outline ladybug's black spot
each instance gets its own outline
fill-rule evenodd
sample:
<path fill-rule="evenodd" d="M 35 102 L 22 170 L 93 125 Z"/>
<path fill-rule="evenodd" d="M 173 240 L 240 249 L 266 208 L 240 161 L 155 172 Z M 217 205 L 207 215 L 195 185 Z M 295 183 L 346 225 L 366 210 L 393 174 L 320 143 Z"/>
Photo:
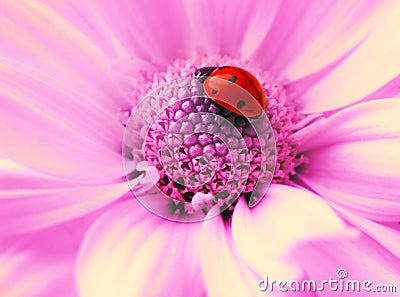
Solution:
<path fill-rule="evenodd" d="M 235 83 L 237 80 L 237 76 L 232 76 L 228 79 L 228 83 L 231 84 Z"/>
<path fill-rule="evenodd" d="M 217 94 L 218 93 L 218 89 L 213 89 L 212 92 L 212 94 Z"/>
<path fill-rule="evenodd" d="M 241 109 L 242 108 L 246 105 L 245 101 L 241 100 L 237 103 L 237 109 Z"/>

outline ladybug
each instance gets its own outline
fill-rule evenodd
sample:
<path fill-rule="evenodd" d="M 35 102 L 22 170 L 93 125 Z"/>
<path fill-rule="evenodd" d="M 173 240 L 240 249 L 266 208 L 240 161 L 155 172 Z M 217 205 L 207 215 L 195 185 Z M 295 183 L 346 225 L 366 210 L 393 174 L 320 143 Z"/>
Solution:
<path fill-rule="evenodd" d="M 259 81 L 249 72 L 241 68 L 233 66 L 223 66 L 221 67 L 206 67 L 200 68 L 195 71 L 195 76 L 202 84 L 205 92 L 208 97 L 225 108 L 240 115 L 253 118 L 260 116 L 265 109 L 266 105 L 266 95 Z"/>

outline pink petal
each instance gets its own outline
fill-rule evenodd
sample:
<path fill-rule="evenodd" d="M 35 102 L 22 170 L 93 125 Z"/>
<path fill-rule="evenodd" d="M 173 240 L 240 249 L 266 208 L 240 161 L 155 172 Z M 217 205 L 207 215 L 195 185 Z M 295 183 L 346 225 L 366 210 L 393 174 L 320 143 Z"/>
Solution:
<path fill-rule="evenodd" d="M 201 250 L 202 269 L 206 284 L 207 292 L 207 296 L 213 296 L 217 297 L 222 296 L 238 297 L 247 296 L 267 296 L 269 292 L 262 291 L 258 286 L 259 282 L 267 275 L 271 272 L 270 265 L 266 266 L 262 274 L 258 274 L 254 267 L 245 262 L 240 256 L 239 252 L 236 248 L 231 232 L 231 228 L 226 225 L 222 222 L 221 217 L 215 217 L 203 223 Z M 300 296 L 304 297 L 312 296 L 316 296 L 313 292 L 297 294 L 297 292 L 280 292 L 275 290 L 273 296 Z M 286 263 L 281 263 L 281 265 L 286 265 Z M 264 249 L 269 246 L 263 246 Z M 260 259 L 264 258 L 263 254 Z M 276 259 L 271 260 L 276 262 Z"/>
<path fill-rule="evenodd" d="M 42 0 L 40 1 L 57 12 L 61 16 L 66 19 L 82 32 L 85 36 L 106 54 L 110 57 L 114 57 L 118 54 L 118 50 L 112 37 L 112 33 L 107 26 L 102 20 L 98 12 L 90 1 L 78 3 L 76 1 L 66 0 L 62 1 L 56 0 Z"/>
<path fill-rule="evenodd" d="M 199 224 L 185 224 L 168 221 L 160 218 L 148 212 L 135 199 L 120 204 L 103 215 L 93 226 L 86 238 L 81 249 L 77 264 L 77 280 L 80 296 L 102 296 L 106 297 L 113 296 L 125 297 L 138 296 L 187 296 L 188 292 L 193 296 L 204 296 L 204 291 L 199 266 Z"/>
<path fill-rule="evenodd" d="M 250 48 L 258 43 L 260 38 L 268 28 L 279 3 L 278 1 L 247 1 L 233 0 L 229 1 L 218 0 L 214 1 L 187 1 L 187 12 L 189 16 L 191 41 L 195 50 L 200 50 L 212 54 L 216 53 L 226 54 L 232 56 L 237 56 L 242 52 L 242 47 L 246 45 L 246 41 L 250 42 Z M 252 49 L 244 48 L 245 53 Z"/>
<path fill-rule="evenodd" d="M 302 111 L 308 113 L 320 112 L 330 110 L 350 104 L 359 100 L 380 88 L 393 79 L 399 74 L 400 64 L 398 57 L 400 50 L 400 36 L 396 30 L 400 25 L 400 6 L 396 5 L 386 16 L 383 22 L 374 30 L 363 44 L 347 59 L 331 73 L 307 91 L 302 97 Z"/>
<path fill-rule="evenodd" d="M 400 100 L 397 98 L 392 98 L 362 103 L 345 109 L 331 116 L 327 119 L 322 121 L 313 127 L 305 134 L 300 138 L 301 142 L 299 148 L 300 152 L 305 152 L 319 149 L 323 147 L 351 142 L 368 141 L 377 141 L 387 139 L 393 139 L 400 136 L 400 119 L 398 115 L 400 112 Z"/>
<path fill-rule="evenodd" d="M 0 131 L 1 138 L 7 140 L 0 143 L 0 152 L 21 163 L 38 171 L 57 176 L 90 181 L 112 180 L 123 176 L 120 155 L 120 150 L 123 127 L 118 118 L 116 112 L 112 113 L 100 107 L 96 107 L 84 97 L 47 76 L 27 66 L 7 60 L 0 59 L 0 101 L 2 105 L 0 112 L 3 125 Z M 106 125 L 103 120 L 107 119 Z"/>
<path fill-rule="evenodd" d="M 0 18 L 3 25 L 0 29 L 0 38 L 8 41 L 3 43 L 0 49 L 0 54 L 4 59 L 18 61 L 52 77 L 54 81 L 62 82 L 77 93 L 85 96 L 86 102 L 91 102 L 94 109 L 106 108 L 113 109 L 126 103 L 126 98 L 120 95 L 113 84 L 113 78 L 110 70 L 109 59 L 82 32 L 54 11 L 38 1 L 21 1 L 23 2 L 8 1 L 3 3 Z"/>
<path fill-rule="evenodd" d="M 76 186 L 78 183 L 72 183 L 61 179 L 57 179 L 34 171 L 28 168 L 26 168 L 8 159 L 0 159 L 0 178 L 1 182 L 0 189 L 1 191 L 8 190 L 27 190 L 67 188 L 68 187 Z"/>
<path fill-rule="evenodd" d="M 57 176 L 93 182 L 114 180 L 123 176 L 120 155 L 120 141 L 123 129 L 117 115 L 117 108 L 128 106 L 125 98 L 119 94 L 114 85 L 108 60 L 99 49 L 74 27 L 52 10 L 37 2 L 27 1 L 23 4 L 15 2 L 4 3 L 0 17 L 4 25 L 0 29 L 0 37 L 7 41 L 0 49 L 0 86 L 0 99 L 2 106 L 0 113 L 3 124 L 0 137 L 8 140 L 1 143 L 0 150 L 2 154 L 38 171 Z"/>
<path fill-rule="evenodd" d="M 238 254 L 231 237 L 230 230 L 224 226 L 222 219 L 220 216 L 207 220 L 203 224 L 201 247 L 201 255 L 202 269 L 207 290 L 207 296 L 211 297 L 228 296 L 236 297 L 247 296 L 264 296 L 266 295 L 257 289 L 257 281 L 263 278 L 254 274 L 245 264 Z"/>
<path fill-rule="evenodd" d="M 344 109 L 361 103 L 370 101 L 383 98 L 389 98 L 398 97 L 400 94 L 400 75 L 397 75 L 382 86 L 366 96 L 352 103 L 345 106 L 340 107 L 336 109 L 330 110 L 326 112 L 323 113 L 326 115 L 331 115 L 336 113 Z M 301 81 L 300 84 L 302 84 Z"/>
<path fill-rule="evenodd" d="M 243 20 L 243 28 L 247 27 L 247 31 L 245 35 L 244 39 L 241 45 L 242 49 L 242 55 L 243 59 L 248 59 L 260 46 L 262 42 L 264 37 L 267 33 L 274 21 L 275 17 L 282 2 L 282 0 L 277 0 L 275 1 L 253 1 L 249 2 L 248 6 L 254 8 L 252 14 L 248 15 L 247 24 Z M 235 19 L 235 17 L 231 17 L 231 19 Z"/>
<path fill-rule="evenodd" d="M 14 297 L 38 296 L 43 297 L 66 296 L 72 297 L 77 296 L 73 275 L 75 259 L 79 242 L 78 232 L 72 233 L 65 226 L 61 226 L 44 231 L 27 235 L 23 237 L 17 237 L 7 243 L 1 242 L 0 259 L 0 295 Z"/>
<path fill-rule="evenodd" d="M 44 113 L 48 116 L 56 119 L 61 122 L 70 129 L 75 131 L 92 140 L 102 144 L 112 149 L 117 149 L 122 136 L 123 128 L 117 115 L 116 109 L 110 109 L 97 100 L 86 95 L 83 89 L 74 89 L 69 86 L 54 79 L 49 74 L 45 74 L 31 67 L 12 60 L 0 58 L 0 93 L 9 100 L 20 104 L 30 108 L 34 113 Z M 104 125 L 104 119 L 107 119 L 107 125 Z M 6 112 L 13 112 L 11 109 Z"/>
<path fill-rule="evenodd" d="M 339 269 L 344 269 L 348 272 L 348 277 L 342 280 L 357 280 L 361 282 L 361 286 L 364 280 L 369 280 L 373 282 L 371 288 L 374 289 L 376 285 L 397 285 L 398 289 L 400 276 L 399 271 L 400 263 L 399 259 L 395 257 L 379 245 L 379 243 L 366 236 L 362 236 L 353 240 L 331 240 L 324 242 L 314 243 L 310 243 L 299 246 L 296 250 L 297 257 L 310 278 L 320 284 L 322 280 L 327 280 L 331 277 L 337 280 L 338 278 L 336 274 Z M 393 296 L 397 293 L 377 293 L 361 291 L 362 292 L 330 291 L 326 286 L 324 292 L 319 292 L 320 296 L 353 296 L 379 296 Z"/>
<path fill-rule="evenodd" d="M 400 217 L 400 203 L 398 199 L 400 180 L 399 170 L 400 162 L 398 154 L 400 150 L 400 120 L 398 116 L 400 109 L 400 102 L 396 99 L 384 99 L 360 104 L 337 113 L 311 131 L 304 137 L 300 148 L 309 157 L 309 163 L 300 175 L 303 181 L 324 197 L 365 217 L 381 221 L 398 221 Z"/>
<path fill-rule="evenodd" d="M 362 102 L 364 102 L 376 99 L 385 98 L 397 97 L 400 93 L 400 75 L 398 75 L 384 85 L 370 94 L 360 100 Z"/>
<path fill-rule="evenodd" d="M 347 59 L 358 47 L 361 43 L 356 44 L 353 48 L 351 48 L 345 53 L 338 58 L 327 65 L 310 74 L 288 83 L 288 90 L 293 92 L 297 94 L 304 94 L 307 90 L 315 85 L 325 77 L 329 75 L 332 71 Z"/>
<path fill-rule="evenodd" d="M 93 185 L 87 186 L 73 185 L 46 177 L 34 175 L 29 175 L 20 170 L 13 173 L 21 172 L 18 176 L 9 171 L 5 173 L 2 169 L 1 176 L 5 176 L 5 185 L 0 187 L 0 199 L 1 203 L 0 214 L 0 234 L 14 234 L 39 229 L 61 223 L 95 211 L 113 202 L 129 191 L 127 183 L 105 185 L 99 186 Z"/>
<path fill-rule="evenodd" d="M 128 52 L 130 56 L 146 59 L 149 61 L 154 61 L 171 62 L 179 57 L 180 58 L 188 52 L 188 37 L 190 38 L 188 19 L 183 1 L 164 2 L 162 1 L 128 1 L 124 0 L 117 3 L 107 3 L 99 1 L 93 4 L 93 8 L 101 14 L 107 25 L 118 40 Z"/>
<path fill-rule="evenodd" d="M 355 214 L 337 206 L 333 205 L 333 207 L 337 208 L 346 219 L 365 233 L 378 242 L 397 257 L 400 259 L 400 248 L 399 244 L 400 240 L 400 230 L 397 230 L 388 226 L 383 225 L 367 219 L 365 219 Z M 395 223 L 398 225 L 398 222 Z"/>
<path fill-rule="evenodd" d="M 45 114 L 41 111 L 20 102 L 11 100 L 0 95 L 0 102 L 2 106 L 0 113 L 3 125 L 0 129 L 0 138 L 6 140 L 0 143 L 0 151 L 15 161 L 40 172 L 60 177 L 91 182 L 111 181 L 123 176 L 123 172 L 119 154 L 85 137 L 78 132 L 70 129 L 57 119 Z"/>
<path fill-rule="evenodd" d="M 299 263 L 288 260 L 292 252 L 293 247 L 299 242 L 319 240 L 329 237 L 338 236 L 345 236 L 349 231 L 333 211 L 317 196 L 309 192 L 282 185 L 272 185 L 267 195 L 257 207 L 250 209 L 244 201 L 240 200 L 235 208 L 232 225 L 233 238 L 239 253 L 252 269 L 261 275 L 266 274 L 276 279 L 282 278 L 289 279 L 302 275 Z"/>
<path fill-rule="evenodd" d="M 158 70 L 159 65 L 155 65 L 154 63 L 137 58 L 115 58 L 111 63 L 114 72 L 115 78 L 119 88 L 124 95 L 129 98 L 132 106 L 135 106 L 141 98 L 136 95 L 138 91 L 136 90 L 141 90 L 150 82 L 148 81 L 153 81 L 153 76 Z"/>
<path fill-rule="evenodd" d="M 321 69 L 338 59 L 364 39 L 374 28 L 378 22 L 385 18 L 388 11 L 393 8 L 393 1 L 378 2 L 367 0 L 358 2 L 338 1 L 282 1 L 280 8 L 268 33 L 265 37 L 260 47 L 253 58 L 265 68 L 279 76 L 284 74 L 293 79 L 298 79 Z"/>

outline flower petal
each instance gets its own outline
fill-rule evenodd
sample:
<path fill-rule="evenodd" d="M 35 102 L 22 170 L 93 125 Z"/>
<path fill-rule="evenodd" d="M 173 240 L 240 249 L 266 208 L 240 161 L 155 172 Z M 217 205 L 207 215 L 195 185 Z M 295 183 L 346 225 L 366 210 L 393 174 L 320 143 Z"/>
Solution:
<path fill-rule="evenodd" d="M 385 98 L 398 97 L 399 94 L 400 96 L 400 74 L 389 81 L 384 85 L 367 96 L 361 99 L 362 102 L 368 101 L 376 99 Z"/>
<path fill-rule="evenodd" d="M 248 19 L 245 21 L 243 21 L 243 27 L 247 29 L 244 39 L 240 46 L 242 47 L 242 55 L 243 59 L 249 59 L 260 46 L 262 42 L 264 37 L 268 32 L 275 19 L 277 13 L 282 2 L 282 0 L 277 0 L 273 1 L 249 1 L 248 6 L 249 6 L 254 8 L 252 14 L 248 15 Z M 265 51 L 264 47 L 264 54 L 268 51 L 268 47 Z M 234 15 L 231 19 L 235 19 Z"/>
<path fill-rule="evenodd" d="M 376 285 L 395 285 L 399 286 L 400 272 L 399 274 L 400 261 L 382 247 L 374 240 L 364 235 L 352 240 L 331 240 L 323 242 L 313 243 L 309 243 L 299 246 L 296 250 L 296 254 L 302 266 L 307 273 L 310 279 L 315 280 L 319 285 L 324 280 L 329 280 L 330 277 L 335 280 L 339 280 L 337 273 L 339 269 L 345 269 L 349 277 L 343 279 L 344 283 L 348 280 L 358 280 L 361 284 L 361 291 L 356 293 L 350 289 L 349 291 L 337 289 L 336 291 L 329 290 L 327 284 L 325 284 L 325 291 L 318 294 L 322 296 L 337 296 L 338 292 L 342 296 L 370 296 L 376 294 L 369 292 L 362 291 L 362 284 L 365 280 L 369 280 L 374 283 L 369 287 L 374 290 Z M 376 293 L 380 296 L 394 296 L 393 293 Z"/>
<path fill-rule="evenodd" d="M 6 1 L 2 3 L 2 9 L 0 15 L 0 20 L 3 25 L 0 29 L 0 38 L 8 41 L 3 43 L 0 49 L 0 56 L 6 59 L 17 61 L 21 64 L 28 65 L 37 70 L 46 74 L 54 79 L 67 85 L 73 90 L 85 95 L 87 102 L 93 103 L 93 108 L 97 109 L 100 107 L 113 109 L 127 103 L 127 98 L 120 95 L 114 85 L 108 57 L 76 27 L 44 4 L 38 1 L 28 1 Z"/>
<path fill-rule="evenodd" d="M 45 4 L 71 23 L 93 43 L 102 50 L 103 53 L 110 57 L 114 57 L 118 54 L 118 50 L 112 37 L 112 33 L 105 23 L 102 21 L 101 17 L 93 4 L 89 1 L 78 3 L 72 0 L 66 0 L 62 1 L 56 0 L 41 0 L 41 2 Z"/>
<path fill-rule="evenodd" d="M 14 162 L 9 159 L 0 159 L 0 178 L 1 182 L 0 189 L 1 191 L 8 190 L 27 190 L 50 189 L 65 188 L 75 186 L 77 185 L 77 183 L 73 183 L 60 179 L 53 178 L 24 167 Z"/>
<path fill-rule="evenodd" d="M 12 61 L 0 59 L 0 100 L 2 107 L 0 114 L 3 124 L 0 128 L 0 135 L 2 139 L 8 139 L 0 144 L 0 151 L 5 155 L 23 164 L 36 170 L 57 176 L 90 181 L 113 180 L 123 176 L 120 155 L 120 150 L 123 128 L 116 115 L 94 106 L 77 93 L 36 70 Z M 104 119 L 108 119 L 107 124 L 104 124 Z"/>
<path fill-rule="evenodd" d="M 116 149 L 116 145 L 120 147 L 120 139 L 122 136 L 123 128 L 117 115 L 116 110 L 106 108 L 84 93 L 84 89 L 74 90 L 69 86 L 55 80 L 47 74 L 42 73 L 36 69 L 12 60 L 0 58 L 0 93 L 9 100 L 31 108 L 33 112 L 40 113 L 44 113 L 49 117 L 59 120 L 64 125 L 88 138 L 112 149 Z M 104 119 L 107 119 L 107 125 L 104 125 Z M 7 110 L 3 112 L 14 112 L 11 110 Z"/>
<path fill-rule="evenodd" d="M 74 185 L 50 178 L 38 175 L 30 175 L 22 170 L 5 171 L 1 170 L 0 175 L 5 178 L 5 184 L 0 187 L 0 234 L 14 234 L 38 229 L 58 224 L 81 216 L 95 211 L 111 203 L 119 198 L 129 191 L 127 183 L 104 185 L 99 186 L 95 185 L 86 186 Z"/>
<path fill-rule="evenodd" d="M 244 39 L 250 42 L 250 47 L 259 42 L 259 34 L 265 34 L 274 15 L 279 1 L 249 1 L 233 0 L 229 1 L 219 0 L 213 1 L 187 1 L 186 3 L 191 27 L 192 41 L 194 49 L 203 51 L 213 54 L 217 52 L 231 56 L 239 56 L 245 43 Z M 249 47 L 244 50 L 249 52 Z"/>
<path fill-rule="evenodd" d="M 353 2 L 334 1 L 282 1 L 273 23 L 253 59 L 258 62 L 266 69 L 279 76 L 284 75 L 296 80 L 317 71 L 343 56 L 363 40 L 386 15 L 393 7 L 394 1 L 382 1 L 378 2 L 369 0 Z"/>
<path fill-rule="evenodd" d="M 307 191 L 281 185 L 272 185 L 266 196 L 257 207 L 250 209 L 244 201 L 239 201 L 235 208 L 232 225 L 233 238 L 240 254 L 252 269 L 261 275 L 267 274 L 275 279 L 283 278 L 288 279 L 298 277 L 301 273 L 301 268 L 298 263 L 288 260 L 294 246 L 300 242 L 318 240 L 329 237 L 347 235 L 349 231 L 344 224 L 328 206 L 317 196 Z"/>
<path fill-rule="evenodd" d="M 378 242 L 397 257 L 400 260 L 400 248 L 399 244 L 400 240 L 400 230 L 397 230 L 388 226 L 383 225 L 367 219 L 365 219 L 357 215 L 342 208 L 332 205 L 340 211 L 341 215 L 344 215 L 346 219 L 365 233 Z M 400 223 L 396 222 L 397 226 Z"/>
<path fill-rule="evenodd" d="M 400 202 L 398 198 L 400 179 L 399 171 L 400 161 L 399 155 L 400 147 L 400 120 L 398 116 L 400 112 L 400 102 L 396 99 L 385 99 L 377 101 L 373 101 L 360 104 L 344 110 L 332 116 L 304 137 L 300 150 L 306 152 L 309 162 L 300 176 L 310 187 L 324 197 L 365 217 L 381 221 L 398 221 L 400 217 Z"/>
<path fill-rule="evenodd" d="M 60 226 L 43 231 L 27 235 L 23 237 L 13 237 L 12 240 L 4 241 L 0 243 L 0 296 L 20 297 L 33 296 L 48 297 L 59 296 L 61 291 L 63 296 L 77 296 L 73 275 L 75 259 L 79 245 L 80 235 L 84 229 L 79 225 L 75 225 L 74 232 L 70 232 L 67 226 Z M 77 227 L 82 229 L 76 232 Z"/>
<path fill-rule="evenodd" d="M 392 139 L 400 137 L 400 119 L 398 115 L 400 112 L 400 98 L 388 98 L 359 104 L 345 109 L 320 122 L 302 136 L 299 151 L 304 152 L 320 149 L 320 148 L 343 143 L 362 141 L 370 141 L 386 139 Z"/>
<path fill-rule="evenodd" d="M 75 28 L 51 9 L 35 1 L 23 1 L 24 3 L 9 1 L 3 3 L 0 18 L 4 25 L 0 29 L 0 37 L 7 41 L 0 49 L 0 93 L 2 126 L 0 130 L 0 137 L 7 140 L 0 144 L 1 154 L 36 170 L 57 176 L 74 179 L 94 181 L 114 180 L 123 176 L 120 155 L 120 150 L 123 128 L 118 118 L 117 107 L 123 107 L 128 104 L 125 98 L 119 94 L 113 82 L 109 62 L 99 49 Z"/>
<path fill-rule="evenodd" d="M 118 205 L 102 216 L 92 227 L 82 245 L 77 265 L 77 280 L 79 291 L 82 297 L 89 296 L 117 296 L 121 297 L 142 296 L 187 296 L 187 292 L 191 292 L 191 296 L 204 296 L 204 290 L 200 273 L 198 253 L 199 224 L 185 224 L 168 221 L 153 215 L 146 210 L 136 200 L 129 200 Z"/>
<path fill-rule="evenodd" d="M 94 9 L 100 12 L 104 20 L 117 39 L 126 49 L 130 56 L 141 58 L 151 61 L 164 62 L 171 62 L 176 59 L 186 55 L 188 51 L 188 37 L 190 37 L 189 31 L 188 18 L 183 1 L 180 0 L 171 2 L 157 1 L 128 1 L 124 0 L 117 3 L 107 3 L 103 1 L 98 1 L 93 4 Z"/>
<path fill-rule="evenodd" d="M 2 106 L 0 113 L 3 125 L 0 129 L 0 138 L 6 140 L 0 143 L 0 151 L 12 159 L 25 166 L 50 175 L 88 182 L 113 181 L 123 176 L 123 172 L 119 154 L 88 139 L 78 132 L 70 129 L 57 119 L 45 114 L 36 108 L 0 95 L 0 102 Z"/>
<path fill-rule="evenodd" d="M 311 88 L 302 96 L 302 112 L 311 113 L 325 111 L 335 109 L 355 102 L 367 96 L 380 88 L 399 75 L 400 67 L 400 61 L 397 56 L 400 51 L 400 37 L 396 29 L 400 26 L 400 6 L 398 2 L 389 14 L 387 14 L 385 19 L 370 35 L 362 45 L 348 58 L 332 72 Z"/>
<path fill-rule="evenodd" d="M 226 228 L 220 216 L 207 220 L 203 224 L 201 247 L 201 255 L 202 269 L 207 290 L 207 296 L 213 297 L 228 296 L 234 297 L 249 296 L 266 296 L 257 287 L 257 281 L 262 278 L 253 273 L 246 265 L 240 257 L 239 257 L 230 234 L 230 228 Z"/>

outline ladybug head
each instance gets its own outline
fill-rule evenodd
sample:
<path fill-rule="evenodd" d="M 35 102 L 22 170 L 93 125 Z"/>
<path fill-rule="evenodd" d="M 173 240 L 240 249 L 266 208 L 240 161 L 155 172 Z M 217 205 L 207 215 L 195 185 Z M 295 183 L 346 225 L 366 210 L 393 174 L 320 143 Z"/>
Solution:
<path fill-rule="evenodd" d="M 204 67 L 197 69 L 195 72 L 195 76 L 201 83 L 205 83 L 204 82 L 207 78 L 217 67 Z"/>

